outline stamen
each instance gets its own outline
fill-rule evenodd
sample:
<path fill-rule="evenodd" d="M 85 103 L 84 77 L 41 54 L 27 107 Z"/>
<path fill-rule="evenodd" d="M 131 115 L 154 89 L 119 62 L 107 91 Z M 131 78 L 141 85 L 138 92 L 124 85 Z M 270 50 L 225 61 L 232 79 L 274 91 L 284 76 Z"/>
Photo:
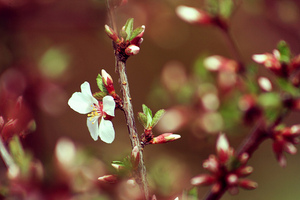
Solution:
<path fill-rule="evenodd" d="M 95 123 L 101 114 L 101 110 L 100 110 L 99 106 L 98 106 L 95 104 L 91 105 L 93 108 L 91 112 L 91 113 L 88 114 L 89 119 L 92 123 L 93 124 Z"/>

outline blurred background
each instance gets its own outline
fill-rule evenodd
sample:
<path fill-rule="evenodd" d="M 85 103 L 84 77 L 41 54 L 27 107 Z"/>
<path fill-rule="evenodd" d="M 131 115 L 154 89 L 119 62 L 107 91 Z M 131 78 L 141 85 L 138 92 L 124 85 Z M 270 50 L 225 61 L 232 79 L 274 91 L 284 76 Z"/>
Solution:
<path fill-rule="evenodd" d="M 90 82 L 93 93 L 97 91 L 96 78 L 101 69 L 105 69 L 113 78 L 116 91 L 119 91 L 118 78 L 114 71 L 114 55 L 111 41 L 104 32 L 104 25 L 109 24 L 106 1 L 102 0 L 0 0 L 0 79 L 2 111 L 7 107 L 8 97 L 15 98 L 23 95 L 23 100 L 35 122 L 36 130 L 21 139 L 24 148 L 35 158 L 40 160 L 45 169 L 43 174 L 53 174 L 55 158 L 55 150 L 58 141 L 63 138 L 82 152 L 86 157 L 93 158 L 93 169 L 88 168 L 91 159 L 83 159 L 80 165 L 89 170 L 82 172 L 86 177 L 87 171 L 94 170 L 94 178 L 114 172 L 110 165 L 113 160 L 119 160 L 128 155 L 131 148 L 124 116 L 118 109 L 113 122 L 116 133 L 116 139 L 111 145 L 92 140 L 86 126 L 86 116 L 78 114 L 69 108 L 67 101 L 75 91 L 80 91 L 80 85 L 85 81 Z M 150 184 L 158 199 L 173 199 L 184 191 L 192 188 L 189 182 L 192 177 L 205 171 L 202 167 L 202 163 L 209 155 L 215 153 L 215 139 L 219 131 L 225 131 L 232 146 L 237 147 L 252 127 L 243 127 L 239 121 L 239 113 L 226 119 L 226 115 L 221 115 L 216 112 L 209 116 L 207 121 L 203 121 L 203 113 L 191 114 L 192 105 L 197 104 L 202 91 L 217 91 L 216 86 L 207 82 L 205 77 L 197 76 L 198 71 L 202 76 L 201 62 L 205 56 L 216 55 L 233 58 L 221 32 L 213 26 L 192 26 L 179 19 L 174 11 L 178 5 L 186 5 L 201 8 L 203 1 L 164 0 L 160 1 L 146 0 L 129 0 L 127 4 L 116 9 L 116 22 L 119 30 L 128 18 L 134 17 L 134 27 L 145 25 L 146 29 L 140 53 L 127 61 L 127 72 L 135 114 L 141 111 L 144 103 L 155 112 L 164 107 L 168 112 L 154 131 L 156 135 L 171 131 L 182 136 L 180 140 L 162 145 L 150 145 L 145 148 L 145 161 L 149 176 Z M 300 2 L 296 0 L 250 0 L 241 2 L 230 22 L 232 35 L 238 46 L 244 63 L 253 64 L 251 58 L 253 54 L 269 52 L 276 48 L 278 40 L 286 40 L 295 56 L 300 53 Z M 267 141 L 262 144 L 248 164 L 254 167 L 254 172 L 249 178 L 256 181 L 260 187 L 253 191 L 241 190 L 238 196 L 224 195 L 223 200 L 251 199 L 296 200 L 300 195 L 299 155 L 288 156 L 287 168 L 280 168 L 271 149 L 271 141 Z M 102 192 L 97 191 L 97 195 L 74 197 L 74 199 L 129 199 L 124 195 L 111 197 L 106 191 L 114 191 L 110 187 L 101 185 Z M 289 126 L 299 122 L 299 114 L 293 112 L 285 121 Z M 259 73 L 272 78 L 272 73 L 260 67 Z M 200 197 L 205 195 L 209 187 L 201 187 L 198 192 Z M 0 161 L 1 174 L 5 174 L 6 170 L 4 163 Z M 77 183 L 85 195 L 90 189 L 81 188 L 80 184 L 87 185 L 88 183 Z M 142 134 L 142 126 L 137 124 L 138 131 Z M 225 98 L 229 101 L 234 99 L 234 95 Z"/>

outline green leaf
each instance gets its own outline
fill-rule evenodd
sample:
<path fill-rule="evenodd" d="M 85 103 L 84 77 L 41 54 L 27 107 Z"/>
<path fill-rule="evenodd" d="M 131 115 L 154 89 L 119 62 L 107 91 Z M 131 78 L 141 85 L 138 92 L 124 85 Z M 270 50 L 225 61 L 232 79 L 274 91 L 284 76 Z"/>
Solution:
<path fill-rule="evenodd" d="M 130 39 L 133 31 L 133 24 L 134 20 L 133 18 L 129 18 L 126 23 L 124 27 L 125 27 L 124 29 L 127 35 L 126 39 L 125 39 L 126 41 Z"/>
<path fill-rule="evenodd" d="M 279 50 L 280 54 L 280 61 L 285 63 L 289 63 L 290 62 L 291 54 L 290 49 L 286 42 L 282 40 L 277 44 L 277 49 Z"/>
<path fill-rule="evenodd" d="M 147 116 L 147 123 L 146 128 L 149 128 L 151 126 L 152 122 L 152 117 L 149 112 L 148 112 L 146 116 Z"/>
<path fill-rule="evenodd" d="M 144 113 L 140 112 L 138 112 L 138 119 L 139 121 L 143 126 L 145 129 L 147 126 L 147 117 Z"/>
<path fill-rule="evenodd" d="M 152 111 L 144 104 L 142 105 L 143 111 L 143 113 L 146 115 L 149 113 L 152 119 Z"/>
<path fill-rule="evenodd" d="M 137 28 L 133 31 L 131 36 L 129 40 L 130 41 L 133 39 L 145 30 L 145 28 L 143 27 L 139 27 Z"/>
<path fill-rule="evenodd" d="M 28 174 L 30 166 L 31 159 L 32 161 L 32 156 L 28 154 L 26 154 L 18 137 L 16 136 L 15 135 L 11 141 L 10 140 L 9 147 L 10 151 L 13 158 L 16 163 L 20 168 L 21 169 L 21 173 L 26 176 L 26 175 L 30 175 Z"/>
<path fill-rule="evenodd" d="M 120 37 L 124 39 L 125 41 L 127 37 L 127 34 L 125 30 L 125 26 L 124 25 L 120 31 Z"/>
<path fill-rule="evenodd" d="M 165 113 L 165 110 L 163 109 L 161 109 L 157 111 L 154 116 L 152 120 L 152 122 L 151 126 L 154 127 L 162 117 Z"/>
<path fill-rule="evenodd" d="M 112 164 L 120 165 L 121 166 L 125 166 L 124 162 L 120 161 L 112 161 Z"/>
<path fill-rule="evenodd" d="M 233 0 L 223 0 L 218 2 L 220 2 L 219 9 L 220 7 L 220 11 L 219 11 L 221 16 L 223 16 L 225 18 L 229 18 L 232 14 L 234 6 Z"/>
<path fill-rule="evenodd" d="M 108 92 L 105 87 L 103 83 L 102 77 L 99 73 L 96 79 L 98 87 L 100 90 L 101 91 L 105 93 L 106 94 L 108 94 Z"/>

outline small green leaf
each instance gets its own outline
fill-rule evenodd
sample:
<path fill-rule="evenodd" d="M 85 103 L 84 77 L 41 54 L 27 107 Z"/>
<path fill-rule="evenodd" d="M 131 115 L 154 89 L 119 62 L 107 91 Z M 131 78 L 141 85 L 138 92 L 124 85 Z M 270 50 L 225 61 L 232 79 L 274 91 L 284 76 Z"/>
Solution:
<path fill-rule="evenodd" d="M 16 136 L 15 135 L 11 141 L 10 140 L 9 147 L 10 151 L 13 158 L 16 164 L 20 167 L 21 171 L 22 174 L 26 176 L 27 175 L 28 175 L 30 165 L 32 158 L 32 156 L 28 154 L 26 154 L 18 137 Z"/>
<path fill-rule="evenodd" d="M 134 20 L 133 18 L 129 18 L 126 23 L 124 27 L 125 27 L 124 29 L 127 35 L 126 39 L 125 39 L 126 41 L 130 39 L 133 31 L 133 24 Z"/>
<path fill-rule="evenodd" d="M 121 161 L 112 161 L 112 164 L 120 165 L 121 166 L 125 166 L 125 164 Z"/>
<path fill-rule="evenodd" d="M 124 25 L 120 31 L 120 37 L 124 39 L 125 41 L 127 37 L 127 34 L 125 30 L 125 26 Z"/>
<path fill-rule="evenodd" d="M 221 16 L 223 16 L 225 18 L 229 18 L 232 14 L 234 6 L 233 0 L 222 0 L 224 1 L 219 1 L 220 5 L 219 4 L 220 11 L 219 11 Z"/>
<path fill-rule="evenodd" d="M 145 114 L 141 112 L 138 112 L 138 119 L 139 121 L 143 126 L 145 129 L 147 126 L 147 118 Z"/>
<path fill-rule="evenodd" d="M 129 40 L 130 41 L 133 39 L 145 30 L 145 28 L 141 26 L 141 27 L 136 28 L 132 33 L 132 34 Z"/>
<path fill-rule="evenodd" d="M 98 87 L 100 90 L 101 91 L 105 93 L 106 94 L 108 94 L 108 92 L 105 87 L 103 83 L 102 77 L 99 73 L 96 79 Z"/>
<path fill-rule="evenodd" d="M 145 128 L 149 128 L 151 126 L 152 122 L 152 117 L 149 112 L 148 112 L 146 116 L 147 116 L 147 127 Z"/>
<path fill-rule="evenodd" d="M 290 49 L 286 42 L 282 40 L 277 44 L 277 49 L 279 50 L 280 54 L 280 61 L 283 62 L 288 63 L 290 62 L 291 54 Z"/>
<path fill-rule="evenodd" d="M 155 114 L 152 120 L 152 122 L 151 126 L 154 127 L 162 117 L 165 113 L 165 110 L 163 109 L 159 110 L 155 113 Z"/>
<path fill-rule="evenodd" d="M 144 104 L 142 105 L 143 111 L 143 112 L 146 116 L 147 114 L 148 113 L 149 113 L 152 119 L 152 111 Z"/>

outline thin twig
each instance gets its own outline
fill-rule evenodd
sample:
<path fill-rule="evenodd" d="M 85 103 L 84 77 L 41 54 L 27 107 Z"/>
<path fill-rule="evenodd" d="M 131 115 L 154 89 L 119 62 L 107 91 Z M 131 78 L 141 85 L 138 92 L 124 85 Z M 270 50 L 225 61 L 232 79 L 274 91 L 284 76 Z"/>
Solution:
<path fill-rule="evenodd" d="M 139 162 L 139 166 L 135 173 L 137 182 L 142 190 L 145 196 L 145 199 L 148 200 L 149 198 L 148 181 L 147 183 L 146 169 L 143 158 L 143 152 L 139 139 L 137 132 L 132 104 L 131 105 L 131 100 L 129 88 L 129 85 L 126 73 L 126 58 L 124 61 L 124 57 L 120 55 L 118 51 L 115 51 L 116 65 L 116 70 L 120 78 L 119 81 L 121 87 L 121 91 L 123 96 L 123 109 L 125 116 L 129 133 L 130 140 L 133 148 L 138 145 L 140 158 Z"/>

